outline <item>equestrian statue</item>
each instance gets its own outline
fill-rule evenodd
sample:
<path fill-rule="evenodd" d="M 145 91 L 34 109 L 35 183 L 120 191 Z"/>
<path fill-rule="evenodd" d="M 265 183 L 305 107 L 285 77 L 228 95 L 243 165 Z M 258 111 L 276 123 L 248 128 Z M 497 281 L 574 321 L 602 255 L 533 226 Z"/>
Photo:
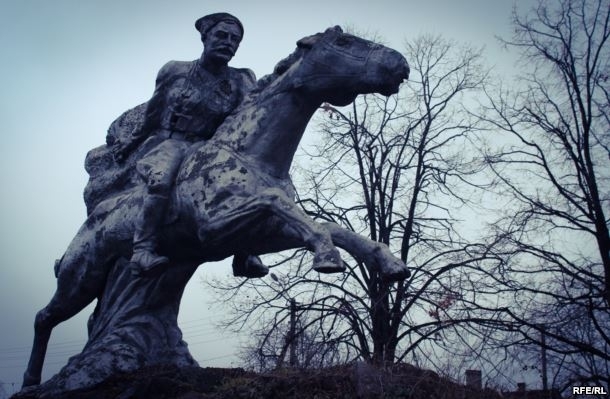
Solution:
<path fill-rule="evenodd" d="M 172 62 L 161 70 L 152 100 L 121 115 L 110 127 L 106 145 L 91 150 L 85 163 L 90 179 L 84 195 L 89 215 L 56 265 L 57 289 L 48 305 L 36 314 L 33 348 L 24 378 L 24 387 L 52 396 L 61 392 L 94 385 L 114 374 L 157 364 L 196 366 L 176 322 L 183 289 L 199 265 L 233 256 L 234 274 L 249 277 L 263 277 L 268 271 L 257 255 L 304 247 L 313 253 L 313 269 L 326 274 L 345 270 L 338 246 L 389 281 L 397 281 L 409 277 L 408 267 L 385 246 L 335 224 L 314 222 L 295 203 L 295 191 L 289 175 L 292 160 L 310 119 L 323 102 L 342 107 L 352 102 L 358 94 L 377 93 L 387 96 L 398 92 L 399 86 L 408 76 L 410 70 L 404 57 L 396 51 L 345 32 L 337 26 L 299 40 L 295 51 L 277 64 L 273 72 L 256 82 L 248 70 L 206 70 L 206 49 L 201 60 L 190 63 Z M 39 386 L 51 329 L 80 312 L 97 298 L 97 305 L 88 322 L 88 341 L 80 354 L 72 357 L 60 372 Z M 205 47 L 216 48 L 217 59 L 231 59 L 244 32 L 240 23 L 227 13 L 219 13 L 197 21 Z M 191 137 L 193 128 L 209 122 L 197 119 L 197 112 L 217 113 L 217 125 L 204 128 L 213 134 L 200 138 Z M 187 112 L 182 109 L 189 105 L 197 109 L 201 92 L 193 83 L 197 78 L 214 99 L 202 111 Z M 152 200 L 154 209 L 162 209 L 162 216 L 155 215 L 152 227 L 142 227 Z M 158 176 L 167 172 L 172 181 L 158 190 Z M 170 144 L 169 156 L 156 156 Z"/>

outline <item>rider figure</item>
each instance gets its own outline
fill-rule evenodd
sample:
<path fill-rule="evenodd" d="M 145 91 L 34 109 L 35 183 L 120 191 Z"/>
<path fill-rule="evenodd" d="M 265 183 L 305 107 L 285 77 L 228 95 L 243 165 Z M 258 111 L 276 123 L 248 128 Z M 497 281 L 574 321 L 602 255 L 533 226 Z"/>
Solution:
<path fill-rule="evenodd" d="M 202 56 L 197 60 L 190 62 L 169 61 L 158 73 L 154 94 L 147 104 L 144 123 L 132 133 L 128 143 L 115 142 L 112 149 L 116 160 L 121 163 L 133 149 L 146 139 L 154 135 L 161 136 L 164 140 L 137 162 L 137 170 L 146 183 L 146 191 L 140 213 L 136 222 L 131 262 L 139 267 L 140 271 L 149 271 L 168 262 L 168 258 L 157 254 L 157 232 L 163 220 L 172 186 L 186 151 L 193 142 L 210 138 L 228 114 L 232 112 L 250 89 L 254 87 L 256 80 L 254 73 L 248 69 L 237 69 L 228 66 L 238 47 L 243 35 L 243 26 L 237 18 L 227 13 L 214 13 L 196 20 L 195 27 L 200 33 L 204 48 Z M 258 258 L 241 255 L 234 258 L 234 274 L 240 275 L 235 264 L 249 261 L 259 268 L 264 267 Z M 238 268 L 245 265 L 237 264 Z"/>

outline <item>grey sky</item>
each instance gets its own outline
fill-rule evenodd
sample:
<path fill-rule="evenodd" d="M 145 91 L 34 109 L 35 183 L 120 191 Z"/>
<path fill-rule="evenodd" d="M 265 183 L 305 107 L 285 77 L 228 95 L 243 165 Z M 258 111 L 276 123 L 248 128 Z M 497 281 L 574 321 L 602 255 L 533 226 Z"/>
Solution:
<path fill-rule="evenodd" d="M 35 313 L 47 303 L 54 290 L 53 261 L 60 257 L 86 216 L 81 194 L 87 179 L 82 162 L 88 150 L 103 143 L 108 124 L 125 110 L 147 100 L 151 96 L 157 70 L 170 59 L 189 60 L 199 57 L 202 46 L 193 24 L 198 17 L 212 12 L 227 11 L 239 17 L 245 26 L 245 37 L 231 65 L 252 68 L 258 78 L 272 71 L 274 64 L 293 50 L 298 39 L 337 24 L 380 34 L 389 46 L 401 50 L 404 39 L 423 33 L 439 33 L 449 38 L 487 48 L 486 57 L 489 64 L 507 63 L 493 35 L 509 36 L 512 2 L 499 0 L 425 1 L 258 1 L 169 1 L 0 0 L 0 88 L 1 145 L 0 151 L 0 324 L 0 381 L 20 384 L 33 334 L 32 324 Z M 193 354 L 203 366 L 228 366 L 236 363 L 234 342 L 216 333 L 210 321 L 220 319 L 219 308 L 209 309 L 210 298 L 198 280 L 212 270 L 222 274 L 230 275 L 229 262 L 201 267 L 187 288 L 180 318 Z M 88 308 L 54 330 L 42 379 L 50 378 L 83 345 L 86 335 L 86 320 L 92 308 Z"/>

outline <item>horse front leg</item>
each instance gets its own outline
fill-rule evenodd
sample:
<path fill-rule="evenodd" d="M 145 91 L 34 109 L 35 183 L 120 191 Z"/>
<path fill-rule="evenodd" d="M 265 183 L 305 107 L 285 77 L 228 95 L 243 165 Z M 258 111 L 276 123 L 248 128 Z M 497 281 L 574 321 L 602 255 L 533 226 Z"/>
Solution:
<path fill-rule="evenodd" d="M 348 252 L 371 268 L 380 272 L 383 279 L 390 281 L 400 281 L 409 277 L 410 273 L 406 265 L 400 259 L 393 255 L 388 246 L 382 243 L 371 240 L 356 233 L 346 229 L 334 223 L 323 223 L 322 225 L 330 234 L 334 243 Z"/>
<path fill-rule="evenodd" d="M 293 232 L 298 240 L 302 241 L 308 249 L 314 253 L 313 269 L 321 273 L 330 273 L 343 272 L 345 267 L 338 250 L 335 246 L 328 230 L 308 218 L 282 190 L 273 188 L 264 190 L 257 196 L 228 212 L 224 213 L 213 221 L 205 221 L 199 230 L 199 237 L 201 241 L 205 241 L 206 237 L 225 234 L 227 229 L 236 230 L 240 225 L 263 212 L 267 212 L 283 221 Z"/>

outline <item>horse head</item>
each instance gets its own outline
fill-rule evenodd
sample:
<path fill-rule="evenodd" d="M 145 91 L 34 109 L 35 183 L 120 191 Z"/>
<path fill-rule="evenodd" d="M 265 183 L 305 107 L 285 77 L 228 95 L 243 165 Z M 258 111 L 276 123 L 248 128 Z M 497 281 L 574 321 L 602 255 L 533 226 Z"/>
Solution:
<path fill-rule="evenodd" d="M 255 90 L 251 92 L 233 114 L 228 117 L 211 140 L 232 148 L 240 155 L 249 158 L 268 174 L 284 178 L 288 176 L 292 160 L 309 120 L 322 103 L 327 102 L 336 106 L 343 106 L 352 102 L 358 94 L 379 93 L 388 96 L 398 92 L 399 86 L 409 76 L 409 67 L 405 58 L 397 51 L 344 32 L 337 26 L 299 40 L 295 51 L 276 65 L 273 73 L 260 79 Z"/>
<path fill-rule="evenodd" d="M 315 98 L 339 106 L 346 105 L 353 101 L 358 94 L 364 94 L 376 92 L 387 96 L 398 92 L 399 85 L 409 76 L 409 67 L 407 61 L 399 52 L 368 40 L 343 32 L 339 26 L 335 26 L 321 33 L 306 37 L 297 42 L 297 52 L 300 56 L 298 62 L 294 62 L 288 66 L 280 62 L 276 68 L 276 72 L 283 73 L 285 69 L 295 87 L 307 93 L 310 98 Z"/>

